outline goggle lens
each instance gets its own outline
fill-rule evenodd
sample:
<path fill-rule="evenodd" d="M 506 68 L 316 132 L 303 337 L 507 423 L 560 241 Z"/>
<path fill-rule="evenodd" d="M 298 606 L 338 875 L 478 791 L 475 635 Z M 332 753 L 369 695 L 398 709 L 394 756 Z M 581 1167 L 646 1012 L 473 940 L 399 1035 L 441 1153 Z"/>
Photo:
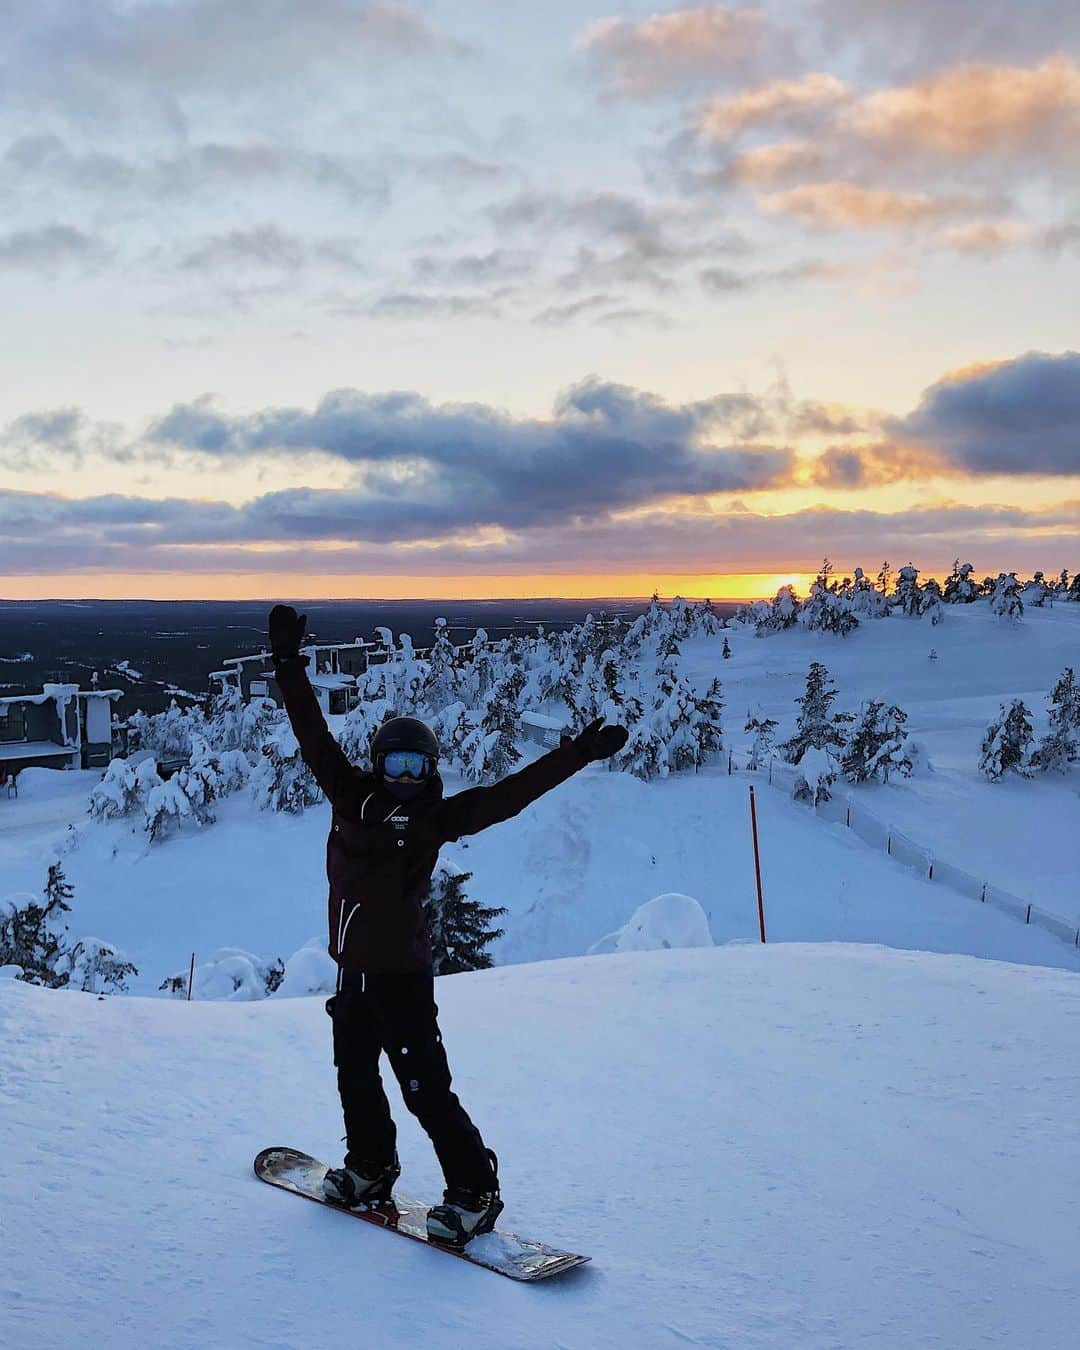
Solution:
<path fill-rule="evenodd" d="M 389 777 L 396 778 L 408 776 L 414 779 L 421 779 L 427 777 L 431 768 L 431 759 L 421 752 L 406 750 L 392 750 L 385 754 L 383 762 L 384 773 Z"/>

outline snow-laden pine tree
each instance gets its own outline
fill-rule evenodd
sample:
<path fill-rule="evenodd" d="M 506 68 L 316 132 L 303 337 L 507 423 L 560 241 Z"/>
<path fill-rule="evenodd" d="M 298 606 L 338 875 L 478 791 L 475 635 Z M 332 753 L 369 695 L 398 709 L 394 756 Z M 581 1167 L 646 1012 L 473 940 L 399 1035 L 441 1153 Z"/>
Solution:
<path fill-rule="evenodd" d="M 747 720 L 743 730 L 747 733 L 752 733 L 754 737 L 751 747 L 748 767 L 752 770 L 760 770 L 772 756 L 775 744 L 775 731 L 778 723 L 775 719 L 753 717 L 748 709 Z"/>
<path fill-rule="evenodd" d="M 455 663 L 455 651 L 448 632 L 445 618 L 436 618 L 435 623 L 435 640 L 429 655 L 427 673 L 423 683 L 420 699 L 427 710 L 434 713 L 458 699 L 458 673 Z"/>
<path fill-rule="evenodd" d="M 875 778 L 887 783 L 891 775 L 911 776 L 912 762 L 907 750 L 906 713 L 894 705 L 886 708 L 882 700 L 869 700 L 864 706 L 852 729 L 841 763 L 844 774 L 849 782 L 862 783 Z"/>
<path fill-rule="evenodd" d="M 923 588 L 920 604 L 920 617 L 928 618 L 933 626 L 941 623 L 944 617 L 944 599 L 942 590 L 936 578 L 930 577 Z"/>
<path fill-rule="evenodd" d="M 1033 731 L 1030 712 L 1021 699 L 1014 699 L 1008 711 L 1001 705 L 999 718 L 988 727 L 983 740 L 979 768 L 989 779 L 998 780 L 1006 773 L 1013 772 L 1028 778 L 1032 773 L 1031 750 Z"/>
<path fill-rule="evenodd" d="M 130 816 L 136 813 L 144 804 L 139 780 L 134 767 L 124 758 L 114 758 L 109 764 L 100 782 L 92 788 L 89 799 L 88 810 L 93 819 L 106 820 Z"/>
<path fill-rule="evenodd" d="M 228 682 L 224 687 L 212 696 L 209 702 L 206 732 L 206 738 L 214 749 L 221 751 L 239 749 L 242 743 L 241 729 L 243 720 L 244 704 L 240 688 Z"/>
<path fill-rule="evenodd" d="M 385 699 L 377 698 L 360 701 L 345 715 L 338 739 L 344 753 L 351 763 L 369 773 L 372 768 L 370 753 L 371 741 L 383 723 L 395 715 L 391 706 Z"/>
<path fill-rule="evenodd" d="M 1023 585 L 1020 592 L 1023 605 L 1040 608 L 1044 606 L 1049 592 L 1043 571 L 1036 571 L 1031 581 Z"/>
<path fill-rule="evenodd" d="M 910 617 L 916 617 L 921 613 L 923 595 L 923 591 L 918 582 L 919 570 L 910 563 L 897 571 L 895 589 L 891 599 L 891 607 Z"/>
<path fill-rule="evenodd" d="M 64 953 L 67 977 L 67 986 L 91 993 L 99 993 L 108 990 L 126 993 L 128 976 L 137 976 L 139 972 L 135 964 L 126 958 L 114 945 L 92 937 L 85 937 Z"/>
<path fill-rule="evenodd" d="M 494 926 L 494 922 L 507 913 L 506 908 L 486 906 L 468 897 L 464 889 L 473 873 L 460 871 L 444 862 L 435 872 L 423 907 L 432 941 L 434 974 L 443 975 L 491 968 L 492 960 L 486 948 L 504 934 L 504 929 Z"/>
<path fill-rule="evenodd" d="M 288 724 L 272 728 L 260 749 L 261 758 L 253 771 L 251 782 L 252 796 L 260 808 L 296 814 L 321 800 L 321 794 L 313 776 L 301 757 L 298 744 Z"/>
<path fill-rule="evenodd" d="M 1018 621 L 1023 616 L 1024 604 L 1020 594 L 1019 583 L 1015 573 L 1001 573 L 994 584 L 990 607 L 993 614 L 1012 622 Z"/>
<path fill-rule="evenodd" d="M 1080 761 L 1080 688 L 1077 684 L 1073 669 L 1069 667 L 1063 673 L 1049 695 L 1049 729 L 1032 758 L 1033 766 L 1040 770 L 1065 772 L 1071 764 Z"/>
<path fill-rule="evenodd" d="M 719 635 L 723 628 L 723 623 L 716 613 L 711 600 L 707 598 L 697 613 L 697 628 L 699 633 L 704 636 L 710 637 Z"/>
<path fill-rule="evenodd" d="M 629 737 L 626 745 L 617 757 L 618 767 L 645 782 L 659 776 L 666 776 L 668 769 L 666 743 L 654 724 L 652 714 L 647 712 L 629 726 Z"/>
<path fill-rule="evenodd" d="M 760 634 L 778 632 L 791 627 L 798 623 L 802 605 L 791 584 L 780 587 L 772 603 L 756 602 L 749 607 L 748 616 L 759 612 L 755 610 L 755 605 L 765 605 L 755 622 L 756 632 Z"/>
<path fill-rule="evenodd" d="M 885 597 L 875 586 L 871 579 L 867 577 L 861 567 L 856 567 L 848 601 L 852 613 L 859 619 L 871 619 L 884 617 L 887 612 L 887 605 Z"/>
<path fill-rule="evenodd" d="M 694 724 L 697 740 L 699 756 L 698 763 L 706 762 L 723 751 L 723 719 L 724 701 L 721 684 L 719 678 L 713 678 L 704 694 L 698 698 L 696 705 L 697 719 Z"/>
<path fill-rule="evenodd" d="M 463 766 L 463 747 L 473 729 L 465 704 L 459 701 L 442 708 L 430 721 L 430 725 L 439 742 L 441 762 L 455 769 L 461 770 Z"/>
<path fill-rule="evenodd" d="M 779 747 L 788 763 L 799 764 L 808 749 L 841 751 L 845 744 L 844 724 L 852 720 L 850 714 L 833 714 L 830 710 L 838 692 L 826 667 L 818 662 L 812 662 L 807 675 L 804 694 L 795 700 L 800 709 L 797 719 L 795 734 Z"/>
<path fill-rule="evenodd" d="M 731 659 L 732 654 L 729 642 L 727 636 L 725 635 L 721 654 L 723 659 Z"/>
<path fill-rule="evenodd" d="M 978 599 L 979 591 L 978 584 L 972 579 L 974 570 L 971 563 L 961 564 L 958 557 L 954 562 L 953 571 L 946 580 L 943 596 L 945 603 L 971 603 Z"/>
<path fill-rule="evenodd" d="M 12 900 L 0 900 L 0 965 L 17 965 L 21 971 L 19 978 L 25 982 L 50 988 L 62 988 L 68 983 L 69 973 L 61 968 L 65 948 L 66 925 L 60 927 L 61 915 L 71 911 L 70 901 L 74 893 L 59 862 L 49 866 L 43 904 L 31 898 L 21 905 Z"/>

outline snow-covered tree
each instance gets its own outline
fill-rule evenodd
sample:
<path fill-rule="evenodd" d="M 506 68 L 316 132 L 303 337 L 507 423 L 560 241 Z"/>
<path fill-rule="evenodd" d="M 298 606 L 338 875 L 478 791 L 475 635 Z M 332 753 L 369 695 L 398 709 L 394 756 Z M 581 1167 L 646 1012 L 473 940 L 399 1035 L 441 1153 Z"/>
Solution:
<path fill-rule="evenodd" d="M 62 988 L 69 982 L 69 972 L 63 969 L 66 926 L 60 927 L 61 915 L 70 911 L 73 888 L 67 880 L 60 862 L 49 866 L 43 904 L 28 896 L 21 905 L 14 899 L 0 900 L 0 966 L 13 965 L 21 969 L 19 977 L 25 982 L 50 988 Z"/>
<path fill-rule="evenodd" d="M 493 923 L 507 913 L 506 908 L 486 906 L 468 897 L 464 888 L 472 877 L 472 873 L 460 871 L 446 864 L 441 864 L 434 875 L 423 906 L 432 941 L 434 971 L 437 976 L 490 968 L 493 962 L 486 948 L 505 933 Z"/>
<path fill-rule="evenodd" d="M 725 635 L 722 650 L 722 659 L 731 659 L 732 654 L 728 638 Z"/>
<path fill-rule="evenodd" d="M 987 728 L 983 741 L 979 768 L 989 779 L 998 780 L 1008 771 L 1027 777 L 1032 774 L 1031 751 L 1033 732 L 1030 712 L 1021 699 L 1014 699 L 1008 711 L 1001 705 L 999 718 Z"/>
<path fill-rule="evenodd" d="M 299 814 L 305 807 L 319 802 L 321 794 L 313 776 L 301 757 L 299 747 L 289 727 L 273 728 L 260 749 L 261 759 L 254 769 L 251 782 L 254 798 L 260 808 Z"/>
<path fill-rule="evenodd" d="M 851 612 L 859 619 L 873 619 L 883 617 L 887 612 L 887 603 L 884 595 L 865 574 L 861 567 L 855 567 L 854 576 L 847 599 Z"/>
<path fill-rule="evenodd" d="M 107 990 L 126 992 L 128 976 L 138 976 L 138 968 L 113 945 L 92 937 L 79 939 L 64 955 L 68 987 L 76 988 L 88 993 L 98 993 Z"/>
<path fill-rule="evenodd" d="M 895 590 L 891 599 L 891 606 L 909 617 L 916 617 L 921 613 L 923 595 L 923 591 L 918 582 L 919 570 L 910 563 L 898 570 Z"/>
<path fill-rule="evenodd" d="M 943 595 L 944 603 L 972 603 L 978 598 L 979 590 L 978 585 L 972 578 L 974 569 L 971 563 L 961 563 L 957 557 L 951 574 L 946 580 Z"/>
<path fill-rule="evenodd" d="M 1043 607 L 1049 592 L 1043 571 L 1036 571 L 1031 581 L 1027 582 L 1021 589 L 1020 593 L 1022 602 L 1026 606 Z"/>
<path fill-rule="evenodd" d="M 844 774 L 849 782 L 860 783 L 876 778 L 888 783 L 890 775 L 911 776 L 912 762 L 906 746 L 907 734 L 905 726 L 908 715 L 895 705 L 886 708 L 882 700 L 869 700 L 863 707 L 861 715 L 856 721 L 851 733 L 841 762 Z"/>
<path fill-rule="evenodd" d="M 944 617 L 944 600 L 943 593 L 939 584 L 935 578 L 930 577 L 923 588 L 920 604 L 920 617 L 928 618 L 933 626 L 941 623 Z"/>
<path fill-rule="evenodd" d="M 445 618 L 437 618 L 435 622 L 435 641 L 428 659 L 428 670 L 424 681 L 421 695 L 424 706 L 434 712 L 457 700 L 458 691 L 458 672 L 456 668 L 454 648 L 449 636 Z"/>
<path fill-rule="evenodd" d="M 89 799 L 88 810 L 93 819 L 105 820 L 131 816 L 143 806 L 143 796 L 134 766 L 126 758 L 116 758 L 110 762 L 101 781 L 92 788 Z"/>
<path fill-rule="evenodd" d="M 752 770 L 760 770 L 772 756 L 775 740 L 775 731 L 778 723 L 775 719 L 753 717 L 749 711 L 744 729 L 745 733 L 752 733 L 754 737 L 750 753 L 750 759 L 748 767 Z"/>
<path fill-rule="evenodd" d="M 698 763 L 706 762 L 709 757 L 720 753 L 723 749 L 723 716 L 724 702 L 721 683 L 718 678 L 714 678 L 696 704 L 697 717 L 694 726 L 699 754 Z"/>
<path fill-rule="evenodd" d="M 724 625 L 713 607 L 711 599 L 706 599 L 697 614 L 697 623 L 698 631 L 704 636 L 710 637 L 719 635 Z"/>
<path fill-rule="evenodd" d="M 827 747 L 809 746 L 798 763 L 799 773 L 794 786 L 793 795 L 796 800 L 816 805 L 830 799 L 832 786 L 839 773 L 836 759 Z"/>
<path fill-rule="evenodd" d="M 630 726 L 627 744 L 617 757 L 618 766 L 643 781 L 649 781 L 658 776 L 666 776 L 668 771 L 666 744 L 662 736 L 654 725 L 650 714 L 645 714 Z"/>
<path fill-rule="evenodd" d="M 800 709 L 794 736 L 780 747 L 787 762 L 799 764 L 809 748 L 821 750 L 831 749 L 842 750 L 845 743 L 844 724 L 852 720 L 850 714 L 833 714 L 830 710 L 838 692 L 826 667 L 818 662 L 812 662 L 807 675 L 805 693 L 795 700 Z"/>
<path fill-rule="evenodd" d="M 243 722 L 244 704 L 240 689 L 232 683 L 226 683 L 209 701 L 206 738 L 214 749 L 221 751 L 240 748 L 242 743 L 241 731 Z"/>
<path fill-rule="evenodd" d="M 792 627 L 798 622 L 802 605 L 791 585 L 781 586 L 771 604 L 766 606 L 763 615 L 756 621 L 756 629 L 759 634 L 777 632 Z M 749 610 L 755 610 L 753 604 Z"/>
<path fill-rule="evenodd" d="M 443 708 L 430 720 L 430 725 L 439 743 L 441 760 L 452 767 L 461 769 L 463 761 L 463 747 L 473 729 L 464 702 L 458 701 Z"/>
<path fill-rule="evenodd" d="M 1069 667 L 1062 674 L 1050 694 L 1049 729 L 1033 756 L 1033 766 L 1044 771 L 1065 771 L 1071 764 L 1080 761 L 1080 688 L 1077 684 L 1073 669 Z"/>
<path fill-rule="evenodd" d="M 351 763 L 366 771 L 371 771 L 370 748 L 372 739 L 382 724 L 394 715 L 390 704 L 383 699 L 365 700 L 356 705 L 347 713 L 340 729 L 339 742 L 344 753 Z"/>
<path fill-rule="evenodd" d="M 1017 621 L 1022 617 L 1024 606 L 1020 593 L 1019 583 L 1015 573 L 1001 573 L 994 585 L 991 601 L 991 612 L 1000 617 L 1013 622 Z"/>

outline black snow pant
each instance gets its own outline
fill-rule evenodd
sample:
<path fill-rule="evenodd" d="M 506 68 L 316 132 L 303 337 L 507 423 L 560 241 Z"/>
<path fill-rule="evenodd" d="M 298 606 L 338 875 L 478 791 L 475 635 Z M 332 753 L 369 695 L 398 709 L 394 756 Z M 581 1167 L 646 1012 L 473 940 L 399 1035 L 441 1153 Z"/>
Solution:
<path fill-rule="evenodd" d="M 481 1136 L 452 1089 L 450 1071 L 438 1026 L 432 973 L 421 972 L 405 974 L 344 975 L 340 990 L 327 1005 L 333 1021 L 334 1060 L 344 1115 L 349 1161 L 380 1169 L 395 1157 L 396 1130 L 379 1072 L 380 1053 L 385 1050 L 407 1106 L 431 1139 L 448 1186 L 486 1192 L 494 1187 L 495 1176 Z"/>

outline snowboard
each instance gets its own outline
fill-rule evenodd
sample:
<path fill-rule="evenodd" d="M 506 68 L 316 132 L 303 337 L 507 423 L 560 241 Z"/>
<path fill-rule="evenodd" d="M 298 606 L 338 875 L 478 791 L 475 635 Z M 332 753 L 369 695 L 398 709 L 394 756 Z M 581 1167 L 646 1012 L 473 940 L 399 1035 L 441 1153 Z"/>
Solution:
<path fill-rule="evenodd" d="M 548 1278 L 586 1263 L 590 1257 L 558 1250 L 499 1229 L 472 1239 L 466 1247 L 458 1248 L 429 1238 L 426 1228 L 427 1205 L 396 1192 L 390 1202 L 361 1208 L 348 1208 L 327 1198 L 323 1192 L 322 1183 L 328 1167 L 305 1153 L 290 1148 L 275 1147 L 262 1150 L 254 1160 L 254 1171 L 259 1180 L 382 1228 L 387 1229 L 473 1264 L 519 1281 L 532 1282 Z"/>

